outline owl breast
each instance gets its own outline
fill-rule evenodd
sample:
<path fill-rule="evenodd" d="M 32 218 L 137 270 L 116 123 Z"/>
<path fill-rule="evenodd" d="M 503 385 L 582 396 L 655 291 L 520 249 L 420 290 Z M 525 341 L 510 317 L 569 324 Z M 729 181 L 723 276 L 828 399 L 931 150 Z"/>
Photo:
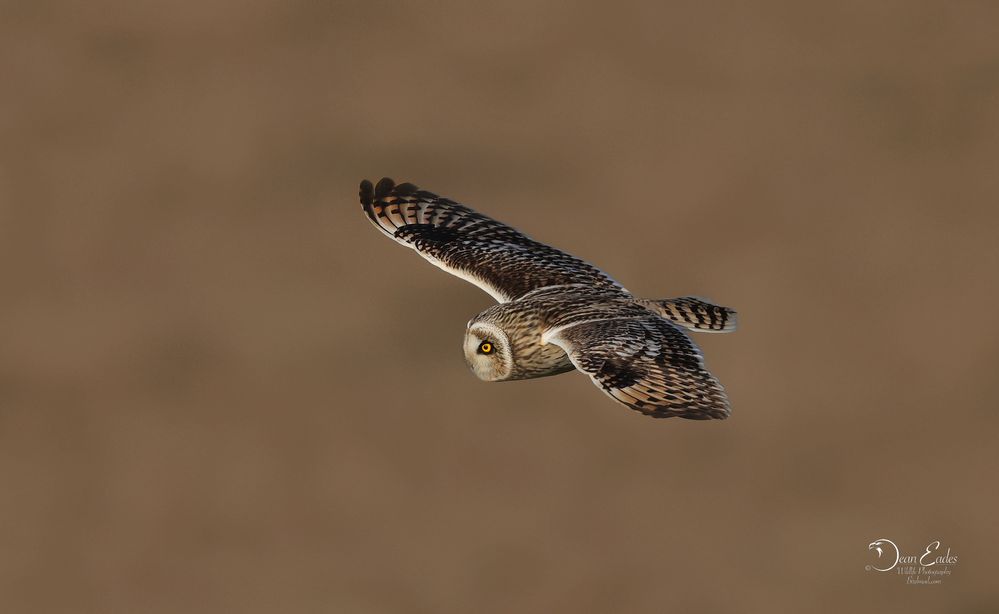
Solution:
<path fill-rule="evenodd" d="M 560 374 L 574 369 L 573 365 L 564 351 L 557 346 L 550 344 L 542 346 L 539 333 L 534 341 L 533 345 L 514 349 L 515 368 L 509 379 L 527 379 L 543 377 Z"/>

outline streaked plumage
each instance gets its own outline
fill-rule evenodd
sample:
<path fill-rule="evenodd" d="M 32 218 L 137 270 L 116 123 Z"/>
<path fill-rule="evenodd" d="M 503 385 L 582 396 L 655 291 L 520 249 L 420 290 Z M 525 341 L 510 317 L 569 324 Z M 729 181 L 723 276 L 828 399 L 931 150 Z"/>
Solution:
<path fill-rule="evenodd" d="M 379 230 L 396 241 L 411 248 L 433 264 L 480 287 L 500 302 L 472 318 L 467 327 L 464 348 L 467 362 L 477 376 L 488 381 L 526 379 L 558 374 L 575 368 L 589 375 L 594 383 L 615 400 L 648 416 L 696 419 L 726 418 L 731 410 L 721 385 L 704 367 L 702 355 L 683 329 L 701 332 L 730 332 L 736 328 L 735 311 L 692 297 L 661 300 L 637 299 L 604 272 L 580 259 L 533 240 L 510 227 L 455 202 L 405 183 L 397 185 L 386 177 L 375 186 L 363 180 L 359 194 L 364 211 Z"/>

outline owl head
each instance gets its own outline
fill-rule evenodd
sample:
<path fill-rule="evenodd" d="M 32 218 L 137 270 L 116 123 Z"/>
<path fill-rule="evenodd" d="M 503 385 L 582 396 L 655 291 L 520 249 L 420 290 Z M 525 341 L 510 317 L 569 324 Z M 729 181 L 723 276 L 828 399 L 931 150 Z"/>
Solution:
<path fill-rule="evenodd" d="M 499 381 L 509 379 L 512 374 L 514 367 L 513 351 L 508 334 L 495 324 L 487 321 L 473 320 L 467 328 L 463 345 L 465 360 L 475 375 L 480 379 L 486 381 Z"/>

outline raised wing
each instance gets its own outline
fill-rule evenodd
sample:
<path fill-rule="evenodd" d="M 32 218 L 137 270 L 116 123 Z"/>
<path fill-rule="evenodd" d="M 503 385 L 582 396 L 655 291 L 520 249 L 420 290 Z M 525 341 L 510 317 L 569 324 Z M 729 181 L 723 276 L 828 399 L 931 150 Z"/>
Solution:
<path fill-rule="evenodd" d="M 704 368 L 702 355 L 684 331 L 669 321 L 651 313 L 646 316 L 612 319 L 586 320 L 561 325 L 546 332 L 541 340 L 561 346 L 578 369 L 589 375 L 594 383 L 615 400 L 644 414 L 657 418 L 680 417 L 690 419 L 724 419 L 730 415 L 730 407 L 722 385 Z"/>
<path fill-rule="evenodd" d="M 413 249 L 436 266 L 481 288 L 500 302 L 509 302 L 527 293 L 544 287 L 580 284 L 627 293 L 617 282 L 589 263 L 551 247 L 533 240 L 512 228 L 455 202 L 420 189 L 410 183 L 396 184 L 390 179 L 384 178 L 375 186 L 365 179 L 360 185 L 360 198 L 363 209 L 373 224 L 386 235 Z"/>

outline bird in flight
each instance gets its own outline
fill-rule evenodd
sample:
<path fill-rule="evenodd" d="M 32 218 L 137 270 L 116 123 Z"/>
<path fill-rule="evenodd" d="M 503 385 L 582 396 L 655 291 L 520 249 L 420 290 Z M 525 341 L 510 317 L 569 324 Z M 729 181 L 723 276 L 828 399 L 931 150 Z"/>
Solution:
<path fill-rule="evenodd" d="M 589 263 L 530 238 L 508 226 L 456 202 L 421 189 L 410 183 L 397 184 L 385 177 L 375 185 L 366 180 L 360 183 L 360 204 L 372 224 L 385 235 L 415 251 L 436 266 L 481 288 L 499 302 L 469 320 L 464 337 L 464 358 L 475 375 L 484 381 L 505 381 L 543 377 L 579 369 L 615 401 L 654 418 L 723 419 L 730 415 L 730 405 L 721 384 L 704 367 L 703 357 L 686 332 L 728 333 L 736 329 L 736 311 L 698 298 L 638 299 L 613 279 Z"/>

